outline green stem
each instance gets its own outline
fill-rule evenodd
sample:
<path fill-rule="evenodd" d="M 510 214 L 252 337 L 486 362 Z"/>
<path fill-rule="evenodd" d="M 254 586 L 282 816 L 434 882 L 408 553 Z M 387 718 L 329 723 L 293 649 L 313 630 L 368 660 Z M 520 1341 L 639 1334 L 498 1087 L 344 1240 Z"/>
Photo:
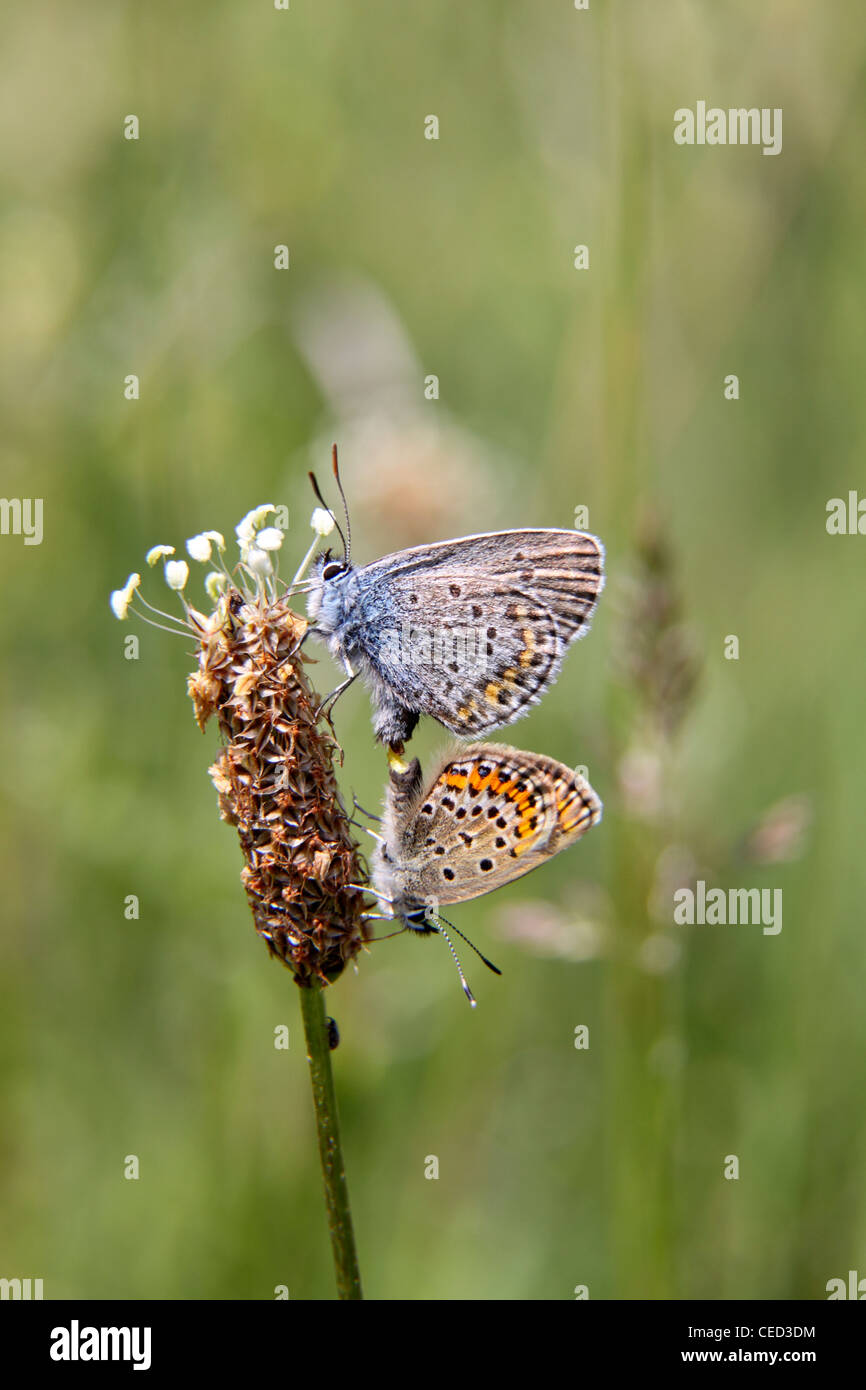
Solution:
<path fill-rule="evenodd" d="M 300 994 L 318 1135 L 318 1142 L 336 1276 L 338 1300 L 359 1300 L 363 1298 L 341 1145 L 327 1023 L 321 986 L 314 979 L 310 986 L 300 988 Z"/>

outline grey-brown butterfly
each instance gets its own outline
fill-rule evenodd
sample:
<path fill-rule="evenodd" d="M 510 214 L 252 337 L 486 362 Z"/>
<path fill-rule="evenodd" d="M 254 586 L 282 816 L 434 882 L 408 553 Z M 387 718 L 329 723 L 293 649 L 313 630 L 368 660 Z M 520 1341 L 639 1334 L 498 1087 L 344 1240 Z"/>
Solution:
<path fill-rule="evenodd" d="M 594 535 L 576 530 L 532 528 L 478 534 L 401 550 L 360 568 L 351 565 L 348 515 L 343 558 L 334 558 L 329 551 L 317 557 L 308 586 L 308 611 L 312 633 L 323 638 L 348 675 L 334 697 L 361 674 L 372 690 L 376 739 L 398 749 L 411 735 L 421 714 L 431 715 L 459 737 L 479 736 L 511 723 L 530 709 L 557 677 L 567 647 L 587 631 L 603 585 L 604 546 Z"/>
<path fill-rule="evenodd" d="M 439 905 L 464 902 L 517 879 L 577 842 L 602 816 L 602 802 L 583 776 L 552 758 L 498 744 L 479 744 L 448 753 L 425 782 L 417 757 L 408 765 L 393 759 L 381 833 L 372 862 L 372 884 L 384 916 L 401 920 L 404 926 L 421 933 L 439 932 L 448 939 L 439 919 Z M 472 1004 L 473 999 L 458 961 L 462 984 Z"/>

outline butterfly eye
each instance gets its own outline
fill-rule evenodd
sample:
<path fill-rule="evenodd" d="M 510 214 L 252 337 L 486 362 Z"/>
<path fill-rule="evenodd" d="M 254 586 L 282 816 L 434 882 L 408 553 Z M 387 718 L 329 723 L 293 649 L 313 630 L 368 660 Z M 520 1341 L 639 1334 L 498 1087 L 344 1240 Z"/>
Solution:
<path fill-rule="evenodd" d="M 405 918 L 406 924 L 412 928 L 424 932 L 431 930 L 428 921 L 427 912 L 426 908 L 408 912 Z"/>
<path fill-rule="evenodd" d="M 322 576 L 324 580 L 329 580 L 334 578 L 343 573 L 346 567 L 340 562 L 330 562 L 324 568 L 322 572 Z"/>

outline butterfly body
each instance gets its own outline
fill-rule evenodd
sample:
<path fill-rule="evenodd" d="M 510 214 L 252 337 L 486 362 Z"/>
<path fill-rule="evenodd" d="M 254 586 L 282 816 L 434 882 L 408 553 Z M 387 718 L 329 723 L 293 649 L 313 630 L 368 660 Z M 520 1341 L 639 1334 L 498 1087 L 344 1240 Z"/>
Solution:
<path fill-rule="evenodd" d="M 396 745 L 409 738 L 420 716 L 410 708 L 415 696 L 414 685 L 399 666 L 388 677 L 383 674 L 381 654 L 387 646 L 386 635 L 394 631 L 394 605 L 387 574 L 373 575 L 367 574 L 374 566 L 354 567 L 322 557 L 313 575 L 307 606 L 309 619 L 315 624 L 315 632 L 325 638 L 331 654 L 351 675 L 360 674 L 370 687 L 374 705 L 376 736 L 382 742 Z"/>
<path fill-rule="evenodd" d="M 448 754 L 425 783 L 417 758 L 402 770 L 392 770 L 386 797 L 381 839 L 372 861 L 372 884 L 383 911 L 415 930 L 431 930 L 426 924 L 439 905 L 462 902 L 517 879 L 576 842 L 602 818 L 602 803 L 587 781 L 571 768 L 551 758 L 497 744 L 479 744 Z"/>
<path fill-rule="evenodd" d="M 569 644 L 586 631 L 603 585 L 603 547 L 596 538 L 584 532 L 548 529 L 527 529 L 483 534 L 406 549 L 360 568 L 321 555 L 312 576 L 308 602 L 309 621 L 350 675 L 362 674 L 373 693 L 375 734 L 381 742 L 397 746 L 410 736 L 421 714 L 429 714 L 460 737 L 477 736 L 514 721 L 533 706 L 556 677 Z"/>

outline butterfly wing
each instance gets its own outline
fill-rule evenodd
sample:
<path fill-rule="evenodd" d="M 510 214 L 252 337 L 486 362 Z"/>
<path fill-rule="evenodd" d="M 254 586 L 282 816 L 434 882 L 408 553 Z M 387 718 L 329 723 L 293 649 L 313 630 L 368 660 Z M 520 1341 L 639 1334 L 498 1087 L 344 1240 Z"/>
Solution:
<path fill-rule="evenodd" d="M 363 626 L 363 651 L 375 675 L 409 709 L 431 714 L 456 734 L 477 735 L 514 721 L 534 704 L 555 677 L 568 644 L 587 629 L 603 585 L 603 549 L 596 537 L 577 531 L 534 529 L 482 534 L 399 552 L 363 568 L 363 588 L 371 620 Z"/>
<path fill-rule="evenodd" d="M 519 878 L 581 838 L 602 816 L 602 803 L 584 778 L 556 760 L 497 744 L 477 745 L 451 757 L 435 776 L 403 827 L 398 854 L 422 902 L 455 903 L 468 900 Z"/>

